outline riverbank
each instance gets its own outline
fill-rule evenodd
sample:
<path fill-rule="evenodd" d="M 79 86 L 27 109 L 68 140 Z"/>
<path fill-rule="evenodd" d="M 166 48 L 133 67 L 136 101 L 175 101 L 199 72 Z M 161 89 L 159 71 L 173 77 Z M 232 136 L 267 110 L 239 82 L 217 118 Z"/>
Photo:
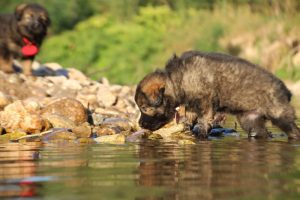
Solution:
<path fill-rule="evenodd" d="M 174 139 L 180 143 L 194 143 L 195 139 L 190 132 L 186 131 L 183 125 L 172 122 L 168 128 L 152 133 L 140 128 L 137 123 L 139 116 L 139 111 L 134 100 L 135 86 L 111 84 L 106 78 L 96 81 L 92 80 L 76 69 L 71 68 L 65 69 L 56 63 L 49 63 L 41 65 L 35 62 L 34 69 L 34 76 L 26 76 L 22 73 L 8 74 L 0 72 L 0 141 L 4 142 L 28 140 L 49 141 L 67 141 L 87 143 L 103 142 L 104 143 L 124 143 L 127 141 L 139 141 L 143 138 L 158 139 Z M 300 81 L 296 82 L 285 82 L 294 95 L 293 102 L 296 106 L 300 107 L 297 100 L 300 99 Z"/>

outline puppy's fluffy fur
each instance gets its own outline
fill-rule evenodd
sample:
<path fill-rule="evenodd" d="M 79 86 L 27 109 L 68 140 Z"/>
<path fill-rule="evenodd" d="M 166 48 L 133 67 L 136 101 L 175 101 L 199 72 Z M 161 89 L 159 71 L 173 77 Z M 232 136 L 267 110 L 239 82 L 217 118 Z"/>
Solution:
<path fill-rule="evenodd" d="M 245 60 L 235 57 L 218 53 L 205 53 L 197 51 L 184 52 L 180 57 L 175 56 L 169 60 L 164 70 L 157 70 L 156 72 L 149 74 L 138 84 L 135 96 L 135 100 L 141 111 L 140 125 L 146 129 L 155 130 L 167 123 L 173 118 L 175 112 L 175 108 L 180 105 L 184 105 L 188 113 L 189 123 L 200 127 L 198 134 L 202 137 L 206 137 L 211 127 L 209 122 L 211 122 L 217 112 L 221 112 L 233 114 L 237 116 L 238 121 L 243 129 L 250 134 L 256 133 L 256 137 L 268 137 L 269 133 L 265 126 L 266 120 L 271 120 L 272 123 L 287 133 L 290 138 L 300 137 L 300 132 L 295 123 L 295 112 L 293 108 L 290 104 L 291 94 L 282 81 L 267 71 Z"/>
<path fill-rule="evenodd" d="M 17 59 L 21 58 L 23 61 L 23 69 L 25 74 L 31 74 L 31 66 L 34 56 L 25 57 L 21 52 L 21 48 L 25 45 L 24 38 L 28 39 L 32 43 L 38 47 L 41 45 L 43 40 L 46 35 L 48 26 L 50 25 L 50 20 L 47 12 L 44 8 L 37 4 L 20 4 L 16 9 L 14 14 L 1 14 L 0 17 L 0 69 L 6 72 L 13 72 L 13 59 Z"/>

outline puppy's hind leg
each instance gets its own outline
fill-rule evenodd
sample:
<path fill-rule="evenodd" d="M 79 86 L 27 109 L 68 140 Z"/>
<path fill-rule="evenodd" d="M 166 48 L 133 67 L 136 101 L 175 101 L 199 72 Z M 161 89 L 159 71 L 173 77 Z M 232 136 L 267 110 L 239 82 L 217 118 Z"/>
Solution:
<path fill-rule="evenodd" d="M 267 138 L 270 136 L 271 136 L 265 126 L 266 120 L 265 116 L 259 113 L 254 111 L 252 111 L 248 112 L 242 113 L 237 116 L 238 121 L 242 129 L 247 132 L 249 137 L 252 136 L 253 136 L 257 138 Z"/>
<path fill-rule="evenodd" d="M 271 119 L 272 123 L 278 127 L 287 134 L 290 139 L 300 139 L 300 130 L 297 126 L 295 122 L 296 119 L 295 112 L 292 106 L 288 105 L 289 106 L 285 106 L 282 113 L 277 117 L 272 117 Z"/>

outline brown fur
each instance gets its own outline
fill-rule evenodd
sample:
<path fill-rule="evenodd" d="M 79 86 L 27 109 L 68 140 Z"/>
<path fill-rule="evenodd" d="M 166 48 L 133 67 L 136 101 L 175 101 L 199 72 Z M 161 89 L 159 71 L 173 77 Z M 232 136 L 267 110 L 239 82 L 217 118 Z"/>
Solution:
<path fill-rule="evenodd" d="M 189 118 L 189 123 L 200 127 L 198 135 L 206 137 L 208 132 L 211 127 L 209 122 L 213 121 L 216 113 L 221 112 L 228 113 L 236 115 L 241 126 L 249 134 L 255 132 L 257 137 L 268 137 L 269 133 L 265 127 L 266 120 L 271 120 L 273 124 L 277 126 L 289 135 L 290 138 L 300 137 L 300 132 L 295 123 L 295 112 L 293 108 L 290 104 L 291 94 L 282 81 L 277 78 L 269 72 L 245 60 L 235 57 L 218 53 L 205 53 L 197 51 L 189 51 L 181 55 L 181 57 L 174 56 L 167 64 L 165 70 L 161 71 L 157 71 L 147 75 L 138 85 L 136 91 L 135 100 L 141 111 L 140 125 L 145 128 L 152 130 L 156 130 L 168 122 L 173 118 L 175 112 L 175 108 L 180 105 L 185 105 Z"/>
<path fill-rule="evenodd" d="M 21 52 L 21 48 L 25 45 L 22 39 L 24 37 L 28 38 L 32 42 L 39 47 L 47 33 L 47 29 L 50 23 L 48 12 L 44 8 L 37 4 L 20 4 L 16 9 L 14 14 L 1 14 L 0 17 L 0 69 L 6 72 L 14 72 L 13 65 L 13 59 L 17 59 L 21 58 L 23 62 L 23 69 L 24 73 L 30 75 L 32 62 L 34 60 L 34 56 L 24 57 Z"/>

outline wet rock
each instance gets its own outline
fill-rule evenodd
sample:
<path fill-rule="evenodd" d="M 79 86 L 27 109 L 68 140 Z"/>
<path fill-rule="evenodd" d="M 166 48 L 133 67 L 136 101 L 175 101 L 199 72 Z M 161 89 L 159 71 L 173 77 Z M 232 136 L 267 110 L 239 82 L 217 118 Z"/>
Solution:
<path fill-rule="evenodd" d="M 153 140 L 159 140 L 164 138 L 159 134 L 155 133 L 151 134 L 148 138 L 148 139 Z"/>
<path fill-rule="evenodd" d="M 87 123 L 84 123 L 79 126 L 73 128 L 72 131 L 72 132 L 76 134 L 77 137 L 82 138 L 88 138 L 90 137 L 92 132 L 91 129 L 91 125 L 90 127 L 89 123 L 85 122 Z"/>
<path fill-rule="evenodd" d="M 126 141 L 129 142 L 138 142 L 145 138 L 149 135 L 150 135 L 150 132 L 148 130 L 142 129 L 140 130 L 135 132 L 126 137 Z"/>
<path fill-rule="evenodd" d="M 105 107 L 109 107 L 113 105 L 116 102 L 117 98 L 110 90 L 111 89 L 107 86 L 102 84 L 99 84 L 98 88 L 97 97 L 98 101 L 102 103 L 101 104 L 105 106 Z"/>
<path fill-rule="evenodd" d="M 163 138 L 170 138 L 174 133 L 183 132 L 184 132 L 186 128 L 184 124 L 177 124 L 166 128 L 162 128 L 153 132 L 153 134 L 157 134 L 161 136 Z"/>
<path fill-rule="evenodd" d="M 111 135 L 103 136 L 95 138 L 93 139 L 98 143 L 114 144 L 124 144 L 126 139 L 124 135 L 120 134 L 114 134 L 116 135 Z"/>
<path fill-rule="evenodd" d="M 19 138 L 27 135 L 26 132 L 18 131 L 16 132 L 12 132 L 5 134 L 7 138 L 8 136 L 9 140 L 15 140 Z"/>
<path fill-rule="evenodd" d="M 91 144 L 95 143 L 94 139 L 92 138 L 79 138 L 78 141 L 79 143 L 84 144 Z"/>
<path fill-rule="evenodd" d="M 63 128 L 72 129 L 76 127 L 76 126 L 75 122 L 71 120 L 64 116 L 62 116 L 58 114 L 51 114 L 45 113 L 41 116 L 45 119 L 50 123 L 52 127 L 57 128 Z"/>
<path fill-rule="evenodd" d="M 74 125 L 79 125 L 85 122 L 87 122 L 87 118 L 88 118 L 86 109 L 84 107 L 78 100 L 70 98 L 62 98 L 50 104 L 43 109 L 42 110 L 43 115 L 52 114 L 54 114 L 62 116 L 74 122 L 76 124 Z"/>
<path fill-rule="evenodd" d="M 196 142 L 192 140 L 184 139 L 183 140 L 179 140 L 178 143 L 180 145 L 192 145 L 196 144 Z"/>
<path fill-rule="evenodd" d="M 77 139 L 77 137 L 75 133 L 70 132 L 66 130 L 57 130 L 59 131 L 54 131 L 49 133 L 42 136 L 42 140 L 46 141 L 53 140 L 73 140 Z"/>

